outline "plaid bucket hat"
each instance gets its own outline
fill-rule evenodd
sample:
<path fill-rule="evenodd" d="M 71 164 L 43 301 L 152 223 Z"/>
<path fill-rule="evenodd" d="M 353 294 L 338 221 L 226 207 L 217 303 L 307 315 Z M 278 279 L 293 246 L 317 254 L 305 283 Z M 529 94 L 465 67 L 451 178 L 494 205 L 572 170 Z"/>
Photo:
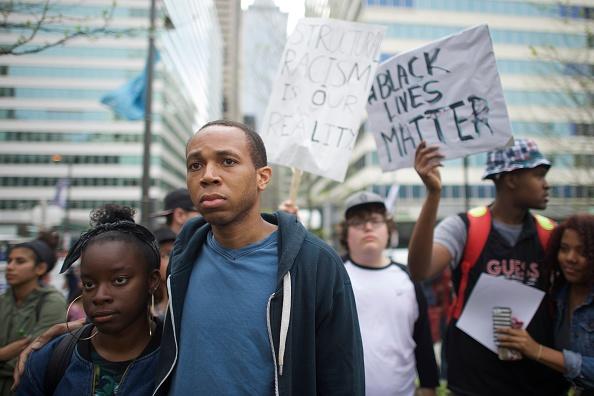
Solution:
<path fill-rule="evenodd" d="M 531 139 L 515 139 L 514 143 L 511 147 L 507 147 L 492 151 L 487 154 L 487 162 L 485 172 L 482 179 L 494 179 L 499 174 L 519 169 L 531 169 L 540 166 L 550 167 L 551 163 L 543 155 L 539 150 L 535 141 Z"/>

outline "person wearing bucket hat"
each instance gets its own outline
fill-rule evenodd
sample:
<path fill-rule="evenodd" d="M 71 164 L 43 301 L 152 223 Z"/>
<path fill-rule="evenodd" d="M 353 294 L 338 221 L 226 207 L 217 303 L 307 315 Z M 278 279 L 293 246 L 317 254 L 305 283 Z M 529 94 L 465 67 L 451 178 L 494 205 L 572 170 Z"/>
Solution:
<path fill-rule="evenodd" d="M 59 291 L 52 287 L 42 285 L 41 278 L 53 268 L 56 262 L 56 256 L 49 240 L 41 239 L 37 239 L 12 246 L 9 251 L 6 269 L 6 279 L 9 289 L 0 298 L 0 396 L 9 395 L 13 379 L 12 375 L 19 353 L 36 337 L 52 325 L 64 321 L 66 312 L 66 302 L 64 297 Z"/>
<path fill-rule="evenodd" d="M 408 262 L 411 273 L 417 280 L 433 278 L 449 265 L 452 271 L 453 290 L 456 296 L 450 312 L 451 317 L 444 346 L 446 354 L 448 387 L 455 395 L 561 395 L 568 387 L 561 374 L 527 359 L 511 362 L 499 359 L 497 355 L 459 329 L 456 324 L 481 274 L 505 277 L 544 291 L 547 280 L 544 258 L 545 247 L 555 223 L 543 216 L 530 214 L 531 209 L 546 209 L 549 186 L 545 178 L 551 164 L 542 154 L 533 140 L 517 138 L 512 146 L 488 152 L 486 169 L 483 178 L 492 180 L 495 185 L 496 197 L 490 205 L 472 209 L 468 212 L 447 217 L 434 228 L 440 199 L 441 185 L 439 167 L 443 158 L 436 147 L 430 147 L 423 141 L 415 153 L 415 168 L 427 190 L 427 195 L 411 236 Z M 549 346 L 553 344 L 553 320 L 546 304 L 542 303 L 526 329 L 539 344 Z M 484 307 L 490 312 L 492 307 Z"/>
<path fill-rule="evenodd" d="M 415 395 L 417 373 L 419 378 L 419 385 L 425 395 L 434 395 L 439 379 L 429 324 L 426 300 L 420 285 L 412 280 L 405 266 L 390 259 L 385 253 L 385 249 L 390 246 L 390 238 L 396 230 L 396 225 L 387 212 L 384 200 L 380 195 L 365 190 L 349 195 L 345 203 L 344 219 L 340 225 L 340 243 L 347 252 L 345 266 L 354 292 L 362 338 L 365 367 L 365 394 L 370 396 L 391 395 Z"/>
<path fill-rule="evenodd" d="M 165 196 L 164 203 L 164 209 L 153 214 L 153 217 L 166 217 L 166 226 L 172 230 L 176 234 L 178 234 L 185 223 L 189 219 L 199 215 L 199 214 L 192 201 L 189 192 L 187 188 L 180 188 L 170 192 Z"/>

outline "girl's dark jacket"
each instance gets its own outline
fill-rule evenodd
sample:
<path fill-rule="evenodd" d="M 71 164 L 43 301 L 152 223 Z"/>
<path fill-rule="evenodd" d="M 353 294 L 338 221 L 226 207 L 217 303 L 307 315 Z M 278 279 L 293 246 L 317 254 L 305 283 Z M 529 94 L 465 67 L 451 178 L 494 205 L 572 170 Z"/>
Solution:
<path fill-rule="evenodd" d="M 275 367 L 275 395 L 364 395 L 364 376 L 363 353 L 355 302 L 349 278 L 339 257 L 329 246 L 307 231 L 294 216 L 280 211 L 272 215 L 263 214 L 263 218 L 270 223 L 278 225 L 278 278 L 276 291 L 270 296 L 267 309 L 269 338 L 274 350 L 270 355 Z M 155 395 L 166 395 L 177 364 L 181 317 L 191 271 L 209 232 L 210 227 L 201 217 L 189 220 L 177 237 L 170 261 L 168 283 L 170 301 L 164 326 L 160 358 L 157 374 Z M 198 395 L 200 385 L 196 383 Z"/>

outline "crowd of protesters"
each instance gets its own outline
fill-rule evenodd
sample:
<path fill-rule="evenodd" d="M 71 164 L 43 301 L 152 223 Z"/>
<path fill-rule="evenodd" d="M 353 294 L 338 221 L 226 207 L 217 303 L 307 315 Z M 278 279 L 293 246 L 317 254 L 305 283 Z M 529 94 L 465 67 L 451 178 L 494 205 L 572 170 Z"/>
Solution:
<path fill-rule="evenodd" d="M 558 224 L 531 211 L 546 209 L 549 188 L 545 177 L 551 165 L 532 140 L 516 139 L 513 146 L 489 153 L 484 178 L 494 182 L 497 196 L 490 205 L 446 218 L 436 225 L 441 189 L 439 149 L 421 143 L 416 151 L 415 168 L 428 192 L 412 233 L 407 264 L 394 262 L 385 251 L 397 229 L 382 197 L 367 191 L 354 192 L 345 202 L 339 240 L 346 254 L 342 257 L 302 226 L 294 203 L 285 203 L 280 212 L 270 215 L 260 213 L 260 197 L 273 177 L 260 136 L 243 124 L 218 120 L 204 125 L 188 142 L 186 153 L 188 189 L 173 190 L 165 199 L 164 210 L 153 215 L 166 217 L 165 225 L 152 231 L 134 222 L 131 209 L 110 204 L 93 212 L 91 226 L 70 249 L 62 267 L 70 290 L 67 299 L 43 280 L 56 262 L 54 241 L 42 238 L 16 245 L 9 250 L 6 277 L 9 288 L 0 299 L 0 395 L 82 395 L 294 394 L 367 395 L 434 395 L 440 384 L 436 360 L 426 298 L 419 282 L 431 279 L 439 288 L 441 311 L 450 310 L 443 342 L 446 383 L 451 395 L 565 395 L 571 387 L 575 395 L 594 395 L 594 215 L 576 214 Z M 497 344 L 520 352 L 523 359 L 506 362 L 456 326 L 480 275 L 505 276 L 546 293 L 531 322 L 497 330 Z M 513 271 L 493 272 L 493 261 L 519 263 Z"/>

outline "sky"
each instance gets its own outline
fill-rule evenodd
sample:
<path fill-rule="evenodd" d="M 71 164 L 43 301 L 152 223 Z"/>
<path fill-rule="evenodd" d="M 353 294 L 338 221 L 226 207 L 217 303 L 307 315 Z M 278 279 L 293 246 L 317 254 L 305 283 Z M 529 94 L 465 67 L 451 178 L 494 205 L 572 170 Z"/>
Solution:
<path fill-rule="evenodd" d="M 287 34 L 291 33 L 298 20 L 303 17 L 304 13 L 304 4 L 303 0 L 274 0 L 274 2 L 281 10 L 281 11 L 289 13 L 287 27 Z M 242 9 L 247 9 L 250 4 L 254 3 L 254 0 L 241 0 Z"/>

